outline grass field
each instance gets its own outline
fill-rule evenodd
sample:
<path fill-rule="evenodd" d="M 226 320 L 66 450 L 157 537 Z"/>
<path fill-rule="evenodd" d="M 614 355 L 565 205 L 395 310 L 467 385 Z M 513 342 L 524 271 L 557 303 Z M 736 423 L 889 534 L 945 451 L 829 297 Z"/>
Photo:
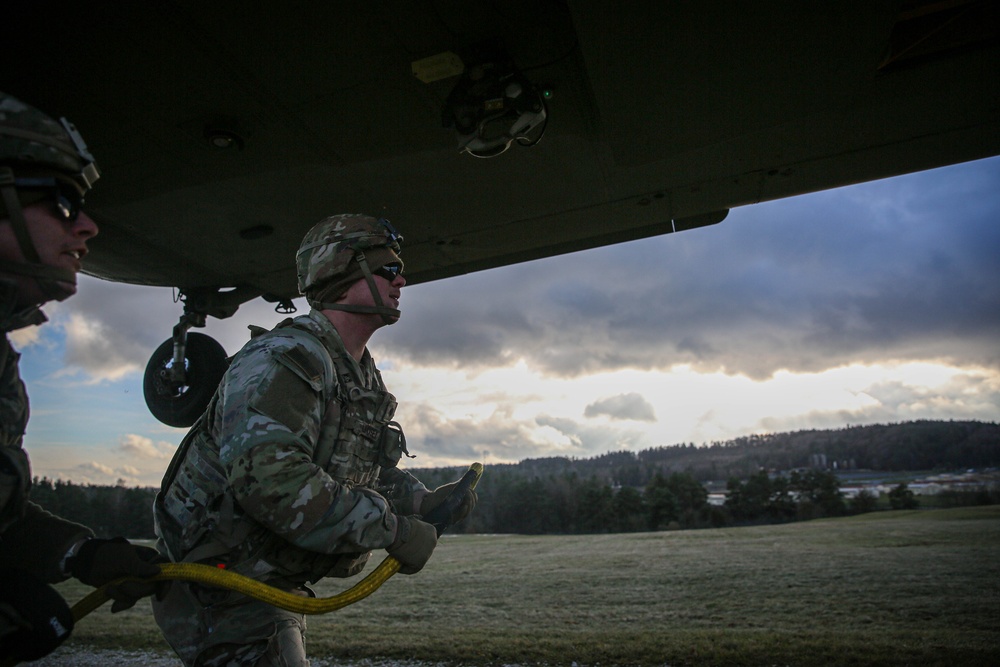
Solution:
<path fill-rule="evenodd" d="M 344 610 L 308 619 L 310 657 L 350 663 L 367 657 L 459 665 L 745 665 L 749 666 L 906 665 L 1000 665 L 1000 506 L 946 510 L 882 512 L 855 517 L 775 526 L 597 536 L 447 536 L 424 571 L 415 576 L 395 576 L 369 598 Z M 105 606 L 81 621 L 71 641 L 77 648 L 137 648 L 168 652 L 144 602 L 136 609 L 112 616 Z M 316 587 L 320 597 L 339 593 L 352 582 L 334 581 Z M 73 602 L 87 590 L 68 583 L 62 591 Z"/>

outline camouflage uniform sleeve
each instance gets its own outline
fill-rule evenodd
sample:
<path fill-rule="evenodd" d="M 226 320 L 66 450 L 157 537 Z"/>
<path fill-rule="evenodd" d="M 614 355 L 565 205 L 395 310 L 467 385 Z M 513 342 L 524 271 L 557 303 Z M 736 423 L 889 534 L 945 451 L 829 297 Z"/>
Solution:
<path fill-rule="evenodd" d="M 59 565 L 71 545 L 93 533 L 84 526 L 56 516 L 29 501 L 31 473 L 29 459 L 20 442 L 27 423 L 29 410 L 27 396 L 19 376 L 18 356 L 5 335 L 0 342 L 0 566 L 27 570 L 49 584 L 67 579 Z M 3 293 L 3 284 L 0 280 L 0 293 Z"/>
<path fill-rule="evenodd" d="M 340 484 L 312 461 L 321 428 L 336 428 L 326 413 L 328 398 L 317 350 L 308 350 L 303 340 L 277 333 L 258 338 L 244 349 L 227 372 L 217 412 L 216 439 L 234 498 L 247 516 L 298 547 L 321 553 L 355 552 L 387 547 L 395 537 L 396 521 L 385 498 L 375 492 Z"/>
<path fill-rule="evenodd" d="M 26 570 L 48 583 L 57 583 L 69 577 L 61 571 L 60 563 L 72 545 L 87 537 L 91 537 L 95 534 L 87 527 L 52 514 L 34 503 L 27 502 L 23 516 L 4 531 L 0 547 L 0 567 L 11 567 Z"/>

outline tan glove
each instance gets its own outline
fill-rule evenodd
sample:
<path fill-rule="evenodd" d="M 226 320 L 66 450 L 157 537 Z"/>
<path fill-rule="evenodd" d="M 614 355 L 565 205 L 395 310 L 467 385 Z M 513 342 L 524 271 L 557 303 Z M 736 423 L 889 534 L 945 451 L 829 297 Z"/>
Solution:
<path fill-rule="evenodd" d="M 437 543 L 437 531 L 432 525 L 422 521 L 415 517 L 408 517 L 397 515 L 397 534 L 395 540 L 387 549 L 388 553 L 401 562 L 400 574 L 413 574 L 420 571 L 429 559 Z"/>
<path fill-rule="evenodd" d="M 442 504 L 451 494 L 459 482 L 453 482 L 439 487 L 427 493 L 420 502 L 420 516 L 425 517 L 433 510 Z M 478 501 L 478 497 L 474 490 L 469 489 L 459 504 L 446 521 L 446 525 L 452 525 L 464 519 L 475 507 Z"/>

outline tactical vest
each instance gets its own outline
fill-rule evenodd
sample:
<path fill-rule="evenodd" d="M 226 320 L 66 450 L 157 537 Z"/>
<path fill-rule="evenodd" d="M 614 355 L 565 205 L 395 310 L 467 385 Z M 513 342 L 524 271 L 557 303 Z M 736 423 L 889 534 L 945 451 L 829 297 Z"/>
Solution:
<path fill-rule="evenodd" d="M 29 416 L 29 404 L 27 394 L 19 373 L 19 353 L 13 348 L 7 335 L 10 332 L 32 324 L 38 325 L 45 321 L 45 317 L 37 307 L 16 310 L 16 302 L 18 287 L 14 281 L 0 278 L 0 331 L 4 335 L 0 345 L 0 535 L 10 525 L 23 516 L 31 485 L 31 474 L 28 456 L 21 446 Z"/>
<path fill-rule="evenodd" d="M 30 471 L 27 455 L 22 448 L 22 440 L 28 418 L 28 398 L 18 372 L 19 355 L 12 347 L 5 335 L 0 344 L 0 534 L 12 523 L 22 517 L 31 482 Z"/>
<path fill-rule="evenodd" d="M 231 494 L 212 434 L 211 423 L 219 396 L 218 390 L 206 410 L 182 441 L 168 469 L 155 502 L 156 527 L 160 546 L 174 561 L 223 561 L 228 569 L 281 585 L 281 580 L 295 585 L 329 576 L 350 576 L 362 570 L 371 552 L 322 554 L 298 548 L 245 516 Z M 393 419 L 397 400 L 385 388 L 379 372 L 374 366 L 373 389 L 357 386 L 343 348 L 332 354 L 317 333 L 310 330 L 308 317 L 284 321 L 275 328 L 302 338 L 309 348 L 325 350 L 319 357 L 294 346 L 285 362 L 295 365 L 300 375 L 322 390 L 326 407 L 312 461 L 338 482 L 352 487 L 372 487 L 383 468 L 395 467 L 406 448 L 403 433 Z M 254 337 L 267 331 L 256 328 Z"/>

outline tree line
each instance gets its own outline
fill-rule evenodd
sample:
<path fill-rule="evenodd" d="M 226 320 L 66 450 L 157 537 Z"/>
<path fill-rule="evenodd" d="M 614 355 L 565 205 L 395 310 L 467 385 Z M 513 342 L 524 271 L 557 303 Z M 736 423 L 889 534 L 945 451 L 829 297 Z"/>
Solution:
<path fill-rule="evenodd" d="M 637 452 L 614 452 L 587 459 L 556 457 L 526 460 L 519 463 L 488 465 L 476 491 L 480 499 L 475 512 L 453 531 L 469 533 L 571 534 L 650 531 L 801 520 L 872 511 L 877 499 L 867 493 L 845 500 L 837 472 L 863 467 L 888 471 L 968 468 L 1000 466 L 1000 426 L 977 422 L 913 422 L 909 423 L 746 437 L 698 448 L 685 444 Z M 85 485 L 35 478 L 31 500 L 51 511 L 94 528 L 98 534 L 145 538 L 153 537 L 152 505 L 156 489 Z M 459 479 L 464 468 L 426 468 L 411 471 L 430 488 Z M 913 507 L 917 500 L 904 484 L 888 495 L 892 507 Z M 704 481 L 725 481 L 726 503 L 710 504 Z M 951 499 L 954 504 L 998 502 L 996 490 L 977 497 Z"/>
<path fill-rule="evenodd" d="M 152 508 L 157 489 L 138 487 L 127 488 L 123 482 L 113 486 L 80 485 L 67 481 L 35 477 L 30 494 L 31 501 L 59 516 L 85 525 L 93 529 L 98 536 L 125 536 L 133 538 L 154 538 Z"/>
<path fill-rule="evenodd" d="M 485 476 L 477 489 L 479 500 L 475 512 L 451 531 L 459 533 L 581 534 L 656 531 L 795 521 L 875 511 L 878 499 L 867 491 L 847 500 L 841 491 L 839 478 L 830 471 L 792 471 L 789 476 L 761 471 L 742 481 L 732 477 L 727 483 L 724 504 L 709 504 L 707 488 L 689 473 L 658 474 L 644 487 L 612 487 L 594 477 L 583 479 L 574 474 L 545 478 L 525 478 L 503 471 Z M 124 535 L 131 538 L 153 538 L 152 505 L 156 490 L 151 488 L 127 488 L 123 486 L 80 486 L 69 482 L 35 478 L 31 499 L 52 512 L 92 527 L 99 536 Z M 892 508 L 915 508 L 920 503 L 904 482 L 887 494 Z M 422 477 L 431 487 L 456 479 L 463 471 L 444 467 Z M 953 504 L 1000 503 L 1000 492 L 981 492 L 974 497 L 953 499 Z"/>
<path fill-rule="evenodd" d="M 1000 424 L 972 421 L 915 421 L 896 424 L 885 424 L 747 436 L 698 446 L 688 443 L 657 447 L 636 452 L 620 451 L 584 459 L 557 457 L 531 459 L 515 464 L 491 465 L 491 469 L 515 470 L 518 474 L 534 477 L 575 473 L 583 478 L 595 477 L 614 486 L 644 486 L 657 474 L 686 471 L 702 482 L 747 478 L 761 470 L 827 469 L 836 471 L 865 470 L 888 472 L 1000 467 Z"/>
<path fill-rule="evenodd" d="M 581 534 L 655 531 L 787 522 L 870 512 L 880 508 L 878 498 L 870 492 L 863 492 L 849 499 L 843 494 L 839 477 L 834 472 L 821 470 L 793 471 L 788 475 L 761 470 L 746 479 L 731 478 L 727 481 L 725 499 L 721 504 L 710 503 L 707 488 L 688 472 L 656 473 L 645 487 L 622 486 L 614 487 L 594 477 L 583 479 L 573 474 L 556 477 L 525 479 L 502 471 L 484 478 L 477 489 L 479 502 L 474 513 L 452 531 L 462 533 Z M 888 493 L 888 505 L 894 509 L 916 508 L 920 503 L 906 483 L 900 483 Z M 1000 503 L 1000 491 L 985 491 L 950 497 L 946 502 L 955 505 Z"/>

